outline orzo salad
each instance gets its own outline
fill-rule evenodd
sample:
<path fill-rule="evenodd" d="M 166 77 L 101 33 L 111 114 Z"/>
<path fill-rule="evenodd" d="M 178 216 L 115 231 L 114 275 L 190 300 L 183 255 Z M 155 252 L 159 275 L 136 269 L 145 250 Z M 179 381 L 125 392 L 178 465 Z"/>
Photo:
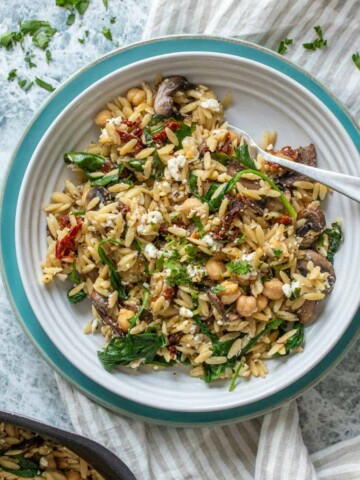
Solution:
<path fill-rule="evenodd" d="M 105 338 L 104 349 L 97 354 L 104 367 L 110 371 L 120 364 L 135 368 L 146 363 L 157 368 L 181 364 L 190 366 L 190 374 L 209 383 L 218 379 L 231 379 L 230 390 L 234 388 L 237 377 L 266 376 L 268 359 L 300 352 L 304 349 L 304 326 L 314 320 L 317 306 L 333 288 L 335 281 L 333 258 L 343 237 L 339 220 L 327 228 L 321 205 L 328 188 L 299 174 L 265 162 L 262 156 L 253 159 L 245 142 L 230 129 L 224 118 L 224 110 L 231 100 L 228 94 L 221 102 L 212 90 L 203 85 L 194 85 L 181 75 L 158 79 L 154 86 L 145 83 L 129 90 L 124 97 L 118 96 L 96 115 L 95 123 L 100 129 L 100 137 L 84 151 L 68 152 L 63 158 L 78 180 L 66 180 L 64 190 L 52 194 L 50 204 L 46 206 L 48 251 L 42 266 L 44 283 L 59 279 L 73 282 L 67 296 L 73 305 L 87 298 L 92 302 L 92 317 L 84 330 L 86 334 L 100 332 Z M 263 133 L 262 146 L 272 153 L 297 162 L 316 166 L 316 146 L 275 148 L 276 133 L 267 131 Z"/>

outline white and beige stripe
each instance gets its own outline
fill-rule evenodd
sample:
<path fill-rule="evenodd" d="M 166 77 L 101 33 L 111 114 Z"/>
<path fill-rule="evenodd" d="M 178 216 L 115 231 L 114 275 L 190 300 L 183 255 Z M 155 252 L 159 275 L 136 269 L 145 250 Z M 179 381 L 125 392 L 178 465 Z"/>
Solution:
<path fill-rule="evenodd" d="M 340 443 L 310 456 L 302 439 L 296 403 L 292 402 L 262 417 L 229 426 L 197 429 L 192 428 L 182 429 L 151 425 L 116 415 L 96 405 L 57 376 L 58 384 L 75 429 L 109 447 L 121 457 L 133 471 L 138 480 L 242 479 L 247 480 L 347 480 L 360 478 L 360 438 Z M 295 40 L 286 56 L 300 65 L 321 81 L 342 100 L 358 121 L 360 117 L 360 104 L 358 93 L 360 73 L 351 62 L 351 53 L 360 49 L 360 1 L 324 0 L 304 0 L 296 2 L 288 0 L 183 0 L 153 0 L 143 39 L 174 34 L 204 33 L 235 37 L 254 42 L 274 50 L 285 36 Z M 326 51 L 309 52 L 303 49 L 302 43 L 314 39 L 313 25 L 321 25 L 328 42 Z"/>

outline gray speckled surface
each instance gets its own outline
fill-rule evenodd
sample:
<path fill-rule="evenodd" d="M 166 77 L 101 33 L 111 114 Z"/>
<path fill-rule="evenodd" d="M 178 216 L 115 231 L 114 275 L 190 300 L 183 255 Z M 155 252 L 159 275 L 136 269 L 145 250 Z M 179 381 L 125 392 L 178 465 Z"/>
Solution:
<path fill-rule="evenodd" d="M 110 26 L 115 40 L 121 46 L 140 40 L 150 3 L 145 0 L 109 0 L 109 10 L 106 11 L 101 0 L 94 0 L 82 19 L 78 18 L 73 26 L 67 27 L 65 23 L 68 12 L 53 5 L 56 1 L 38 0 L 27 2 L 16 0 L 12 2 L 0 2 L 0 34 L 16 27 L 17 21 L 32 18 L 49 20 L 59 31 L 51 43 L 53 62 L 48 66 L 44 59 L 44 52 L 34 48 L 36 68 L 30 69 L 25 65 L 20 47 L 10 52 L 0 51 L 0 176 L 3 172 L 7 156 L 2 154 L 13 150 L 29 120 L 49 94 L 35 85 L 27 94 L 21 90 L 15 81 L 10 83 L 6 80 L 8 71 L 16 67 L 21 76 L 32 78 L 36 75 L 56 86 L 79 68 L 114 48 L 114 43 L 106 40 L 100 32 L 104 26 Z M 0 281 L 0 409 L 14 410 L 18 413 L 36 417 L 57 426 L 71 428 L 67 414 L 61 401 L 52 370 L 35 349 L 22 331 L 12 312 Z M 306 443 L 311 453 L 339 441 L 360 434 L 359 397 L 360 373 L 358 366 L 360 358 L 360 339 L 355 344 L 338 366 L 320 383 L 306 392 L 298 401 L 302 429 Z M 85 30 L 89 30 L 89 36 L 83 45 L 76 40 L 84 35 Z M 116 24 L 110 25 L 109 18 L 116 15 Z M 25 50 L 30 45 L 26 41 Z"/>

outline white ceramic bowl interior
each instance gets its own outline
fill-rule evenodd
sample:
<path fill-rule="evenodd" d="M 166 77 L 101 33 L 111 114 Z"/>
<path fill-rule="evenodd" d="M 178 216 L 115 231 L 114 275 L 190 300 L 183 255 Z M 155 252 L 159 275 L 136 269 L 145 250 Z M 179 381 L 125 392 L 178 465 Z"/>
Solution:
<path fill-rule="evenodd" d="M 312 94 L 299 84 L 276 70 L 249 60 L 223 54 L 199 53 L 170 54 L 152 58 L 115 71 L 90 87 L 74 100 L 50 126 L 31 159 L 21 189 L 16 214 L 16 248 L 21 277 L 30 303 L 42 327 L 55 345 L 75 367 L 106 389 L 137 402 L 162 409 L 185 411 L 211 411 L 249 404 L 279 391 L 301 377 L 315 366 L 331 349 L 342 335 L 355 313 L 359 303 L 360 279 L 358 272 L 360 261 L 357 234 L 360 230 L 360 208 L 358 204 L 336 193 L 330 195 L 325 207 L 328 224 L 339 216 L 344 220 L 346 240 L 336 258 L 337 283 L 333 292 L 323 305 L 316 323 L 306 328 L 306 345 L 304 353 L 268 362 L 269 374 L 265 379 L 253 379 L 241 382 L 233 393 L 228 393 L 228 382 L 217 382 L 210 386 L 199 379 L 192 378 L 182 369 L 150 370 L 146 367 L 137 372 L 124 368 L 112 373 L 105 371 L 98 360 L 96 353 L 104 345 L 101 335 L 83 335 L 83 327 L 91 318 L 89 301 L 73 306 L 67 300 L 66 295 L 69 285 L 58 282 L 45 286 L 40 283 L 40 263 L 44 259 L 46 248 L 46 219 L 42 207 L 49 201 L 51 192 L 62 190 L 64 179 L 70 175 L 63 162 L 63 154 L 68 151 L 82 150 L 100 134 L 93 123 L 94 116 L 111 99 L 146 80 L 151 82 L 157 73 L 186 75 L 191 82 L 208 84 L 220 98 L 230 90 L 233 95 L 233 104 L 226 112 L 227 121 L 242 128 L 259 141 L 265 129 L 277 130 L 278 134 L 277 147 L 288 145 L 295 147 L 313 142 L 317 146 L 319 165 L 324 168 L 360 176 L 360 166 L 357 151 L 343 127 L 331 112 Z"/>

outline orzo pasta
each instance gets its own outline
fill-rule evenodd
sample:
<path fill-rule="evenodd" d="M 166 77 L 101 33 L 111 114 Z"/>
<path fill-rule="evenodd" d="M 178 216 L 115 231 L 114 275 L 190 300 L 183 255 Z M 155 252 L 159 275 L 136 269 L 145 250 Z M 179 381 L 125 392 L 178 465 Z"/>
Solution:
<path fill-rule="evenodd" d="M 77 182 L 66 180 L 64 192 L 53 192 L 50 205 L 46 206 L 48 230 L 48 250 L 43 265 L 43 282 L 47 283 L 56 278 L 74 282 L 68 293 L 69 302 L 76 303 L 86 298 L 91 299 L 93 319 L 85 326 L 85 333 L 100 331 L 107 342 L 99 357 L 106 369 L 125 364 L 135 369 L 144 363 L 156 367 L 189 364 L 191 375 L 210 381 L 233 377 L 232 388 L 236 377 L 265 376 L 267 371 L 265 360 L 302 351 L 304 340 L 304 325 L 314 319 L 316 306 L 334 286 L 335 276 L 332 260 L 342 238 L 341 226 L 337 221 L 327 230 L 320 202 L 326 196 L 327 188 L 299 174 L 265 162 L 262 157 L 252 158 L 244 141 L 225 123 L 223 105 L 207 86 L 190 84 L 185 77 L 176 76 L 164 79 L 155 87 L 146 84 L 130 89 L 125 97 L 117 97 L 96 115 L 95 122 L 101 129 L 99 140 L 91 144 L 85 152 L 65 153 L 65 161 L 77 176 Z M 316 166 L 315 145 L 294 149 L 288 146 L 275 151 L 276 132 L 264 132 L 262 145 L 276 155 Z"/>

